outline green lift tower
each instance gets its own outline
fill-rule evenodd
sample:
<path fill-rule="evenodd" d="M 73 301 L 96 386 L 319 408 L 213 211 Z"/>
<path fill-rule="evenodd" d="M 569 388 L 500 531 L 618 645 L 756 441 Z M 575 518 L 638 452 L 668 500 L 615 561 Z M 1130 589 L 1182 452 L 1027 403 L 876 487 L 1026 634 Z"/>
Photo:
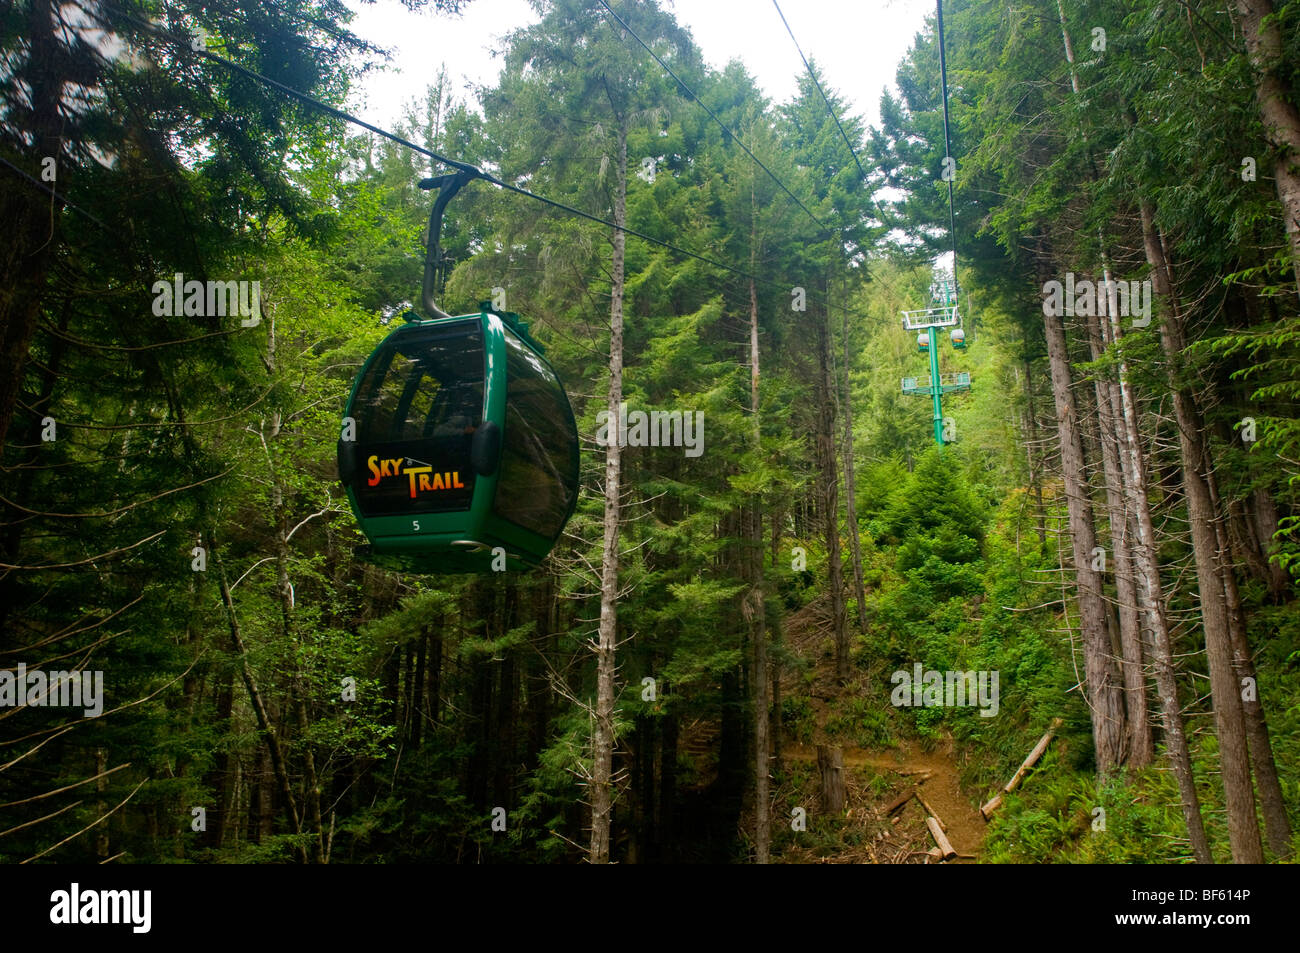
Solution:
<path fill-rule="evenodd" d="M 928 396 L 932 398 L 934 439 L 941 447 L 944 443 L 943 432 L 942 394 L 970 390 L 970 372 L 941 375 L 939 368 L 938 345 L 938 329 L 950 328 L 950 339 L 954 349 L 965 350 L 966 343 L 957 301 L 957 291 L 955 279 L 942 275 L 932 283 L 930 307 L 922 310 L 902 311 L 904 331 L 916 332 L 918 350 L 929 355 L 930 373 L 928 380 L 905 376 L 902 381 L 902 393 L 911 396 Z"/>

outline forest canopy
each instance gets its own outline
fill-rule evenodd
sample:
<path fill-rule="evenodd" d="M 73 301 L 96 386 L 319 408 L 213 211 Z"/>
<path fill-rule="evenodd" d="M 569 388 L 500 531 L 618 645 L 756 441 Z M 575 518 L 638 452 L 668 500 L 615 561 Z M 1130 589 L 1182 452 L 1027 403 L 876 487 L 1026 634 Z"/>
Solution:
<path fill-rule="evenodd" d="M 818 68 L 814 36 L 793 97 L 774 103 L 739 60 L 715 68 L 668 4 L 650 0 L 536 0 L 537 20 L 505 35 L 497 81 L 466 92 L 442 73 L 391 130 L 352 122 L 359 78 L 384 60 L 340 1 L 22 0 L 0 10 L 0 219 L 7 231 L 0 282 L 0 861 L 56 863 L 719 862 L 1261 863 L 1293 859 L 1300 798 L 1300 496 L 1300 0 L 947 0 L 916 37 L 872 126 Z M 514 315 L 509 334 L 538 344 L 571 404 L 580 444 L 576 508 L 542 565 L 449 575 L 400 571 L 374 561 L 338 470 L 340 430 L 356 376 L 387 336 L 424 313 L 431 178 L 459 168 L 475 172 L 447 206 L 429 279 L 449 315 Z M 401 0 L 431 17 L 455 16 L 470 0 Z M 512 500 L 544 500 L 553 479 L 540 467 Z"/>

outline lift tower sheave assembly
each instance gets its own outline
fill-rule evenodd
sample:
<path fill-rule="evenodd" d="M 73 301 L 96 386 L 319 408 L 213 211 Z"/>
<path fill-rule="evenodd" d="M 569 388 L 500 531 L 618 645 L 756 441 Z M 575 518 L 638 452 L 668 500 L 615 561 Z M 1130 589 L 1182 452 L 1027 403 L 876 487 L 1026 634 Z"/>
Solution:
<path fill-rule="evenodd" d="M 932 398 L 934 439 L 939 446 L 944 445 L 944 420 L 942 410 L 942 394 L 970 390 L 970 374 L 966 372 L 944 375 L 940 375 L 938 351 L 938 329 L 951 327 L 950 340 L 955 349 L 964 350 L 966 346 L 958 304 L 955 279 L 940 276 L 930 287 L 931 298 L 930 307 L 920 310 L 902 311 L 903 330 L 917 333 L 918 350 L 929 355 L 930 376 L 923 384 L 916 377 L 905 377 L 902 381 L 902 393 L 911 396 L 928 396 Z"/>

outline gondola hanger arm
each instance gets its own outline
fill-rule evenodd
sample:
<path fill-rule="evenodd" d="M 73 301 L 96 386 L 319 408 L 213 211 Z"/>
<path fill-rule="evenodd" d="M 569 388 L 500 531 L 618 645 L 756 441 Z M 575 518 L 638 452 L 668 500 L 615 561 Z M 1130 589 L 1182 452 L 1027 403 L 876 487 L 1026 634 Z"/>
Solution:
<path fill-rule="evenodd" d="M 449 314 L 440 309 L 435 300 L 435 289 L 437 266 L 440 255 L 440 230 L 445 209 L 449 202 L 466 183 L 476 178 L 488 178 L 477 167 L 467 164 L 453 163 L 455 171 L 438 176 L 419 180 L 418 187 L 424 190 L 438 189 L 438 194 L 430 213 L 423 280 L 422 297 L 423 309 L 430 318 L 438 319 L 449 318 Z"/>

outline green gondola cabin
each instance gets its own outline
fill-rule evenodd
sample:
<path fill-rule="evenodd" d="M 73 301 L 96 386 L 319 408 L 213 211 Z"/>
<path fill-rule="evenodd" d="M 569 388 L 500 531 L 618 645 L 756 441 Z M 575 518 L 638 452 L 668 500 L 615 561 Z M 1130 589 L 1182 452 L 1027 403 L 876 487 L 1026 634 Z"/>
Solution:
<path fill-rule="evenodd" d="M 575 508 L 578 490 L 578 442 L 573 412 L 560 381 L 522 321 L 514 313 L 493 311 L 484 304 L 480 313 L 409 322 L 390 333 L 367 360 L 353 386 L 338 447 L 339 475 L 369 546 L 358 549 L 358 557 L 394 570 L 431 573 L 477 572 L 532 567 L 544 560 Z"/>

